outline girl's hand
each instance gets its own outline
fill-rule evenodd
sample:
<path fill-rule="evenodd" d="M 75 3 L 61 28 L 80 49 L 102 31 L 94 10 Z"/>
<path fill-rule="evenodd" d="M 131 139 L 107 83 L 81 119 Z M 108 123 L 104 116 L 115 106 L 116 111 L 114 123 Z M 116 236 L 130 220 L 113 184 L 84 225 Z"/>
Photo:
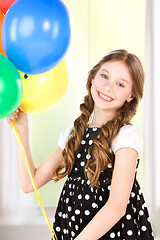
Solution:
<path fill-rule="evenodd" d="M 10 127 L 12 128 L 12 121 L 11 123 L 12 119 L 16 124 L 16 126 L 19 132 L 26 130 L 28 130 L 28 118 L 27 114 L 22 111 L 22 110 L 18 108 L 14 113 L 7 118 L 7 121 Z M 25 109 L 21 103 L 20 107 L 24 109 L 25 111 Z"/>

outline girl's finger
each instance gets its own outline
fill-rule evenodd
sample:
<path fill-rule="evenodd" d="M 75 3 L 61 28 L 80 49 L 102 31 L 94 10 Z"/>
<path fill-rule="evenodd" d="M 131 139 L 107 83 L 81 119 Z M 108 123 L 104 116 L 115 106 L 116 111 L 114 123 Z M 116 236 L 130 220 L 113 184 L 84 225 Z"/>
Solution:
<path fill-rule="evenodd" d="M 10 119 L 13 120 L 15 120 L 17 117 L 13 115 L 11 115 Z"/>
<path fill-rule="evenodd" d="M 11 115 L 16 116 L 17 116 L 17 112 L 15 112 Z"/>
<path fill-rule="evenodd" d="M 7 118 L 7 121 L 9 122 L 13 121 L 9 118 Z"/>

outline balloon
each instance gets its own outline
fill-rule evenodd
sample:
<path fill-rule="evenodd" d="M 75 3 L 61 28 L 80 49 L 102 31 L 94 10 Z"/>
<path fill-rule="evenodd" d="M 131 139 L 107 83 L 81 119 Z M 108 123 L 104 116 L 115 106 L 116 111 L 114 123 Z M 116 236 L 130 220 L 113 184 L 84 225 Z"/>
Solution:
<path fill-rule="evenodd" d="M 70 23 L 70 19 L 68 11 L 64 3 L 60 0 L 20 0 L 13 3 L 6 15 L 3 22 L 2 29 L 2 41 L 3 47 L 7 56 L 18 69 L 23 72 L 27 74 L 39 74 L 48 71 L 57 65 L 64 57 L 69 45 L 70 41 L 71 30 Z"/>
<path fill-rule="evenodd" d="M 44 111 L 49 109 L 59 102 L 64 95 L 67 89 L 69 81 L 69 77 L 67 69 L 67 67 L 65 59 L 64 60 L 51 70 L 42 74 L 34 75 L 27 75 L 21 72 L 20 74 L 22 78 L 23 88 L 23 94 L 22 103 L 26 110 L 31 113 L 35 113 Z"/>
<path fill-rule="evenodd" d="M 0 54 L 0 119 L 7 117 L 10 115 L 17 109 L 21 102 L 23 91 L 22 81 L 19 73 L 15 66 L 4 56 Z"/>
<path fill-rule="evenodd" d="M 9 8 L 14 1 L 15 3 L 15 0 L 0 0 L 0 9 L 5 15 L 6 13 L 6 12 Z"/>
<path fill-rule="evenodd" d="M 2 23 L 3 22 L 4 16 L 2 12 L 0 10 L 0 33 L 1 33 Z M 0 34 L 0 54 L 5 55 L 6 57 L 6 55 L 2 46 L 1 35 L 1 34 Z"/>

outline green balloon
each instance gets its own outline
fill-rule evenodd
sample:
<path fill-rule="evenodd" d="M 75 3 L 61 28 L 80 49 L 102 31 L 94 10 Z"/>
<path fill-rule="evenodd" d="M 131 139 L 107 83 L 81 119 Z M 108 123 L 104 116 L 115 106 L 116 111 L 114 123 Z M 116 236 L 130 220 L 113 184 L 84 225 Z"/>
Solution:
<path fill-rule="evenodd" d="M 0 54 L 0 119 L 6 118 L 7 117 L 11 115 L 19 106 L 21 102 L 23 93 L 23 87 L 21 77 L 17 69 L 16 68 L 9 59 L 4 56 Z"/>

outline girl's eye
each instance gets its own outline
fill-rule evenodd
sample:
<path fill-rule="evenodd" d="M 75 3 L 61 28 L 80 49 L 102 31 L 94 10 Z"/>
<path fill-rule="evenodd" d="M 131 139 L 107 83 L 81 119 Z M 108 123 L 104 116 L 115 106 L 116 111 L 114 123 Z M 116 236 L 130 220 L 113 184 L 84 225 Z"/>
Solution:
<path fill-rule="evenodd" d="M 101 75 L 103 78 L 108 79 L 108 76 L 104 74 L 101 74 Z"/>
<path fill-rule="evenodd" d="M 123 87 L 124 87 L 124 85 L 120 83 L 117 83 L 118 86 Z"/>

